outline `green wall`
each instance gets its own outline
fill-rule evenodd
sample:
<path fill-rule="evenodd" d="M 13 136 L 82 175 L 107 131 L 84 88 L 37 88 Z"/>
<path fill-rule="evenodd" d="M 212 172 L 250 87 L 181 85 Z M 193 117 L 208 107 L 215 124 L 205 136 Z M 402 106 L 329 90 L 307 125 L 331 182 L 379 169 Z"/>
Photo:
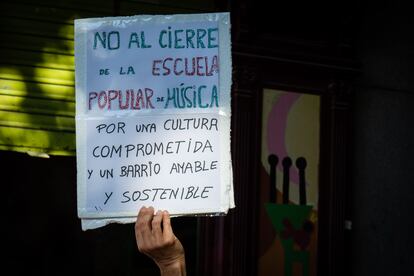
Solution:
<path fill-rule="evenodd" d="M 2 0 L 0 6 L 0 150 L 11 150 L 15 151 L 44 153 L 58 155 L 76 155 L 75 135 L 74 42 L 74 34 L 73 27 L 74 19 L 80 18 L 122 15 L 148 14 L 197 13 L 214 11 L 214 0 L 204 1 L 183 0 L 177 1 L 167 0 L 128 1 L 122 0 L 103 1 L 93 0 L 39 0 L 35 1 L 21 0 Z"/>

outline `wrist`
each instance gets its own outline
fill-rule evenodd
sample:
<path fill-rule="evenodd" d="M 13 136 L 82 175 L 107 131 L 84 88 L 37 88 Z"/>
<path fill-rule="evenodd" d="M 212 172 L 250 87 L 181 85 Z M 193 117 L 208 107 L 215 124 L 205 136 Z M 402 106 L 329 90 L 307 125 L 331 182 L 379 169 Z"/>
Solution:
<path fill-rule="evenodd" d="M 164 262 L 160 263 L 157 264 L 160 270 L 162 276 L 185 276 L 186 274 L 185 261 L 185 257 L 183 256 L 181 257 L 176 259 L 168 262 Z"/>

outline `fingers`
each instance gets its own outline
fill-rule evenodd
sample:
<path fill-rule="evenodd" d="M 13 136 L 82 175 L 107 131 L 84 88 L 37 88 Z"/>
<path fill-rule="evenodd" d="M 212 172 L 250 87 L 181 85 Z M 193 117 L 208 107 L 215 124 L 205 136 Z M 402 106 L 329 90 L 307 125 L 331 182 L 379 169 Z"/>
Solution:
<path fill-rule="evenodd" d="M 137 241 L 138 249 L 142 252 L 144 252 L 158 248 L 158 247 L 169 246 L 173 244 L 176 238 L 173 232 L 171 224 L 170 216 L 168 211 L 158 211 L 154 216 L 154 209 L 151 207 L 147 208 L 143 206 L 139 211 L 135 225 L 135 233 Z"/>
<path fill-rule="evenodd" d="M 149 208 L 143 207 L 142 207 L 139 212 L 137 220 L 139 225 L 138 226 L 140 229 L 145 230 L 152 230 L 151 223 L 152 219 L 154 215 L 154 211 L 153 207 L 147 207 Z"/>
<path fill-rule="evenodd" d="M 163 218 L 162 213 L 161 211 L 157 211 L 156 215 L 153 217 L 151 225 L 152 227 L 152 233 L 154 236 L 156 240 L 158 240 L 162 239 L 162 234 L 161 223 Z"/>
<path fill-rule="evenodd" d="M 173 229 L 172 231 L 170 216 L 167 210 L 162 212 L 163 222 L 163 235 L 164 239 L 168 240 L 169 239 L 174 236 Z"/>
<path fill-rule="evenodd" d="M 158 211 L 154 216 L 154 208 L 147 208 L 143 207 L 139 212 L 135 226 L 136 238 L 139 251 L 152 258 L 159 267 L 161 271 L 169 271 L 172 267 L 176 267 L 178 262 L 181 266 L 185 267 L 185 260 L 184 249 L 180 241 L 175 236 L 173 232 L 169 213 L 166 211 Z"/>
<path fill-rule="evenodd" d="M 150 207 L 142 207 L 139 211 L 137 219 L 138 220 L 136 221 L 140 223 L 140 227 L 144 227 L 146 228 L 147 226 L 151 227 L 151 222 L 152 218 L 154 215 L 154 208 Z"/>
<path fill-rule="evenodd" d="M 139 212 L 136 223 L 135 228 L 138 240 L 142 242 L 148 241 L 151 237 L 152 227 L 152 222 L 154 214 L 154 210 L 152 207 L 146 208 L 147 207 L 142 207 Z"/>

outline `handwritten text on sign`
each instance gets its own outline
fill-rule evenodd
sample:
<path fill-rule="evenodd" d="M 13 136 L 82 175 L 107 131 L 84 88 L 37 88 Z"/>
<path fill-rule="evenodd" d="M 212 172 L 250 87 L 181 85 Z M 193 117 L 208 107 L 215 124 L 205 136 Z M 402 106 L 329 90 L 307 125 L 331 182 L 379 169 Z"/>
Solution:
<path fill-rule="evenodd" d="M 140 31 L 133 25 L 125 27 L 121 30 L 106 26 L 88 33 L 88 75 L 92 77 L 88 82 L 87 107 L 89 111 L 164 109 L 207 109 L 220 107 L 218 75 L 220 71 L 218 45 L 219 40 L 217 22 L 194 22 L 190 24 L 180 23 L 149 26 L 142 26 Z M 119 80 L 115 85 L 113 81 L 114 77 Z"/>
<path fill-rule="evenodd" d="M 167 209 L 173 214 L 211 213 L 224 212 L 231 206 L 232 194 L 230 148 L 230 56 L 228 26 L 223 30 L 218 15 L 214 14 L 207 20 L 201 15 L 180 15 L 173 20 L 159 16 L 151 17 L 153 21 L 140 17 L 78 20 L 75 25 L 77 46 L 76 51 L 77 103 L 78 203 L 79 217 L 84 218 L 101 218 L 135 216 L 140 206 L 153 206 L 157 209 Z M 219 83 L 224 78 L 228 86 Z M 223 46 L 228 52 L 223 57 Z"/>
<path fill-rule="evenodd" d="M 182 116 L 178 118 L 170 116 L 158 116 L 155 120 L 149 117 L 112 120 L 108 125 L 108 120 L 90 119 L 87 123 L 88 147 L 87 162 L 88 166 L 87 183 L 88 191 L 90 208 L 101 210 L 110 206 L 111 210 L 120 212 L 129 210 L 136 202 L 140 202 L 144 205 L 155 205 L 167 209 L 172 200 L 177 207 L 184 208 L 195 199 L 204 199 L 198 202 L 206 208 L 218 199 L 220 191 L 209 182 L 211 177 L 218 178 L 220 171 L 219 165 L 220 159 L 217 154 L 220 150 L 220 143 L 218 138 L 219 122 L 215 115 L 204 115 L 195 117 Z M 188 130 L 192 132 L 191 136 L 188 135 Z"/>

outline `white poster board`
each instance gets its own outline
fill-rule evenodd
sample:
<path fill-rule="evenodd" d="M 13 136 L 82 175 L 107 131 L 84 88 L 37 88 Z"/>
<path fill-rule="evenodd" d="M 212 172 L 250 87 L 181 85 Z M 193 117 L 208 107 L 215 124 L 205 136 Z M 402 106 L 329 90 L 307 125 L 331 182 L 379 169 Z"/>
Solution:
<path fill-rule="evenodd" d="M 76 109 L 78 216 L 82 219 L 84 229 L 96 228 L 111 222 L 133 222 L 141 206 L 152 206 L 157 210 L 168 210 L 171 215 L 208 214 L 223 214 L 234 206 L 231 159 L 230 152 L 230 122 L 231 116 L 230 99 L 231 77 L 230 22 L 229 13 L 198 14 L 158 16 L 150 15 L 126 17 L 96 18 L 75 20 Z"/>

